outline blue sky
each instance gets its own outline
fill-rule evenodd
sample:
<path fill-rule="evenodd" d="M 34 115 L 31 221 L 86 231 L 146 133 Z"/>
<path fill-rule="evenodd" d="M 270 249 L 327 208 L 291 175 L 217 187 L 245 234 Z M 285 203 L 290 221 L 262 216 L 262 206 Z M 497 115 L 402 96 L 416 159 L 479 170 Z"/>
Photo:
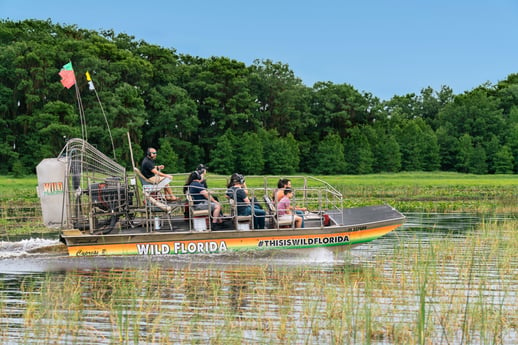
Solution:
<path fill-rule="evenodd" d="M 267 59 L 287 64 L 308 87 L 319 81 L 330 81 L 336 84 L 348 83 L 361 92 L 369 92 L 382 99 L 388 99 L 395 95 L 418 93 L 428 85 L 438 91 L 442 85 L 450 86 L 457 95 L 487 82 L 494 84 L 513 73 L 518 73 L 518 0 L 440 0 L 430 1 L 408 0 L 354 0 L 287 1 L 205 0 L 126 1 L 94 0 L 84 1 L 0 0 L 0 18 L 13 20 L 34 19 L 51 19 L 54 23 L 76 25 L 80 28 L 93 30 L 112 29 L 117 33 L 125 33 L 152 44 L 174 49 L 178 52 L 202 57 L 225 56 L 249 65 L 256 59 Z"/>

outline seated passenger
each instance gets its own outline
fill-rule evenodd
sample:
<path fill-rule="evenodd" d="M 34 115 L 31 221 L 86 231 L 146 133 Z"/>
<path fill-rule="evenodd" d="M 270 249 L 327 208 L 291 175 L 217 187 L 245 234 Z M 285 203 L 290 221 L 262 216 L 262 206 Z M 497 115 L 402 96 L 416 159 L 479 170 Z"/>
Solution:
<path fill-rule="evenodd" d="M 202 176 L 202 183 L 207 189 L 208 187 L 207 182 L 205 177 L 207 173 L 207 169 L 209 169 L 204 164 L 200 164 L 196 167 L 196 171 Z"/>
<path fill-rule="evenodd" d="M 278 187 L 275 191 L 274 198 L 275 203 L 278 203 L 284 196 L 284 190 L 287 188 L 291 188 L 291 180 L 289 179 L 280 179 L 278 182 Z M 302 218 L 302 227 L 304 227 L 304 215 L 306 210 L 307 212 L 307 208 L 293 206 L 292 209 L 294 210 L 296 214 Z"/>
<path fill-rule="evenodd" d="M 252 203 L 250 199 L 247 194 L 246 186 L 245 181 L 243 176 L 239 174 L 233 174 L 230 181 L 226 195 L 228 197 L 235 200 L 237 207 L 237 211 L 238 215 L 243 216 L 248 216 L 253 214 L 254 229 L 264 229 L 265 225 L 265 221 L 266 211 L 262 209 L 258 204 Z"/>
<path fill-rule="evenodd" d="M 191 196 L 193 200 L 194 208 L 199 210 L 204 209 L 208 209 L 210 204 L 210 209 L 212 212 L 212 229 L 218 229 L 221 223 L 223 222 L 220 216 L 221 206 L 219 202 L 209 193 L 207 189 L 203 184 L 203 176 L 197 171 L 193 171 L 188 179 L 191 181 L 188 187 L 188 191 Z"/>
<path fill-rule="evenodd" d="M 279 179 L 277 186 L 277 189 L 275 189 L 273 197 L 273 201 L 276 203 L 278 203 L 284 196 L 284 189 L 287 188 L 291 188 L 291 180 L 287 179 Z"/>
<path fill-rule="evenodd" d="M 292 212 L 293 207 L 290 205 L 291 201 L 290 201 L 293 196 L 293 191 L 289 188 L 284 188 L 284 196 L 279 202 L 277 206 L 277 214 L 279 221 L 290 220 L 294 219 L 295 227 L 299 228 L 303 227 L 303 217 L 296 215 Z"/>
<path fill-rule="evenodd" d="M 155 165 L 155 163 L 157 152 L 155 148 L 151 147 L 147 149 L 147 154 L 144 158 L 141 165 L 141 172 L 144 177 L 153 183 L 157 184 L 163 180 L 164 178 L 168 178 L 172 180 L 172 175 L 166 174 L 160 171 L 164 169 L 164 165 Z M 179 199 L 174 196 L 170 187 L 168 186 L 163 188 L 165 193 L 165 197 L 167 201 L 176 201 Z"/>

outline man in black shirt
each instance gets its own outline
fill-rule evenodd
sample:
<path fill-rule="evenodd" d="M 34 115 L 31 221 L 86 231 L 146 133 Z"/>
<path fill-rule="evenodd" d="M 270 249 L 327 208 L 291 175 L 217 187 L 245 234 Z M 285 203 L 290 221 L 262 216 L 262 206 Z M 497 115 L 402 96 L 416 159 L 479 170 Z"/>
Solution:
<path fill-rule="evenodd" d="M 141 169 L 142 174 L 151 182 L 156 184 L 160 183 L 163 179 L 168 178 L 172 181 L 172 176 L 168 174 L 161 172 L 162 169 L 164 169 L 164 165 L 156 165 L 155 161 L 156 159 L 157 151 L 154 147 L 147 148 L 147 154 L 144 158 L 142 162 Z M 170 187 L 164 187 L 165 195 L 167 201 L 175 201 L 179 199 L 174 196 Z"/>

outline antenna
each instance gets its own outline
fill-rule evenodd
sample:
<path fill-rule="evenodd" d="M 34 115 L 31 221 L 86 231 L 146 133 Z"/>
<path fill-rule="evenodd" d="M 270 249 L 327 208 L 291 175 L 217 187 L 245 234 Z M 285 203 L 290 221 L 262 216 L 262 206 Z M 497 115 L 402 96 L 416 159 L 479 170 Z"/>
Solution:
<path fill-rule="evenodd" d="M 111 132 L 110 126 L 109 126 L 105 112 L 98 94 L 95 88 L 88 70 L 85 74 L 86 77 L 89 85 L 89 89 L 94 92 L 101 109 L 102 115 L 103 113 L 104 118 L 109 134 L 111 142 L 113 152 L 113 156 L 114 160 L 116 160 L 116 156 L 113 138 Z"/>

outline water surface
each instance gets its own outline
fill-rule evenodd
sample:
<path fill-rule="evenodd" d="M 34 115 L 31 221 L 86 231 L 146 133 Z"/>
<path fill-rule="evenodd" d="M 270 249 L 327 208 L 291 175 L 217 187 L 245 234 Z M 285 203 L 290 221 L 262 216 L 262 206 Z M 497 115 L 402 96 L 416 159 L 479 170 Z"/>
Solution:
<path fill-rule="evenodd" d="M 507 248 L 504 240 L 498 249 L 488 239 L 466 246 L 466 238 L 477 232 L 482 218 L 467 214 L 407 214 L 409 220 L 402 228 L 368 244 L 355 248 L 338 257 L 324 249 L 300 252 L 291 251 L 253 254 L 210 256 L 206 255 L 160 257 L 68 257 L 64 248 L 57 240 L 38 238 L 0 242 L 0 342 L 4 344 L 43 344 L 51 338 L 55 344 L 84 343 L 113 344 L 128 343 L 171 344 L 184 343 L 289 344 L 322 343 L 381 344 L 418 343 L 419 328 L 429 344 L 517 344 L 517 314 L 518 258 L 508 254 L 514 248 Z M 433 254 L 441 243 L 450 247 L 452 253 Z M 468 264 L 459 264 L 459 257 L 469 257 Z M 482 315 L 487 321 L 478 320 L 476 315 Z M 426 262 L 434 262 L 435 267 L 428 267 Z M 495 231 L 503 236 L 509 234 Z"/>

